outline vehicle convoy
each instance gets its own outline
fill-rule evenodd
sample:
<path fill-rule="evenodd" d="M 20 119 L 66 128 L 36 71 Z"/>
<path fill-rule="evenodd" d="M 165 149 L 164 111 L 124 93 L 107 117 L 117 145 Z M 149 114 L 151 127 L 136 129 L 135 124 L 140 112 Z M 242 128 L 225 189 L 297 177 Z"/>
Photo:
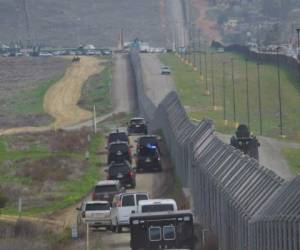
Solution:
<path fill-rule="evenodd" d="M 150 199 L 149 198 L 149 194 L 146 192 L 134 192 L 130 193 L 124 193 L 116 195 L 115 196 L 112 203 L 111 217 L 112 223 L 112 227 L 113 231 L 117 232 L 121 232 L 123 227 L 129 227 L 129 219 L 131 215 L 136 213 L 137 211 L 139 202 Z"/>
<path fill-rule="evenodd" d="M 193 213 L 189 210 L 179 210 L 181 211 L 167 212 L 155 213 L 135 214 L 130 217 L 130 238 L 131 236 L 130 245 L 132 250 L 147 250 L 170 249 L 186 249 L 195 250 L 195 241 L 193 226 Z"/>
<path fill-rule="evenodd" d="M 159 151 L 158 142 L 155 136 L 143 136 L 137 139 L 137 146 L 135 158 L 136 162 L 136 167 L 137 171 L 142 171 L 140 170 L 149 171 L 161 171 L 162 169 L 160 159 L 160 155 Z"/>
<path fill-rule="evenodd" d="M 118 130 L 115 132 L 111 132 L 107 137 L 107 146 L 112 143 L 115 142 L 125 142 L 129 144 L 129 140 L 128 136 L 126 132 L 122 132 Z"/>
<path fill-rule="evenodd" d="M 92 200 L 104 200 L 110 202 L 108 203 L 112 203 L 113 199 L 113 197 L 117 194 L 123 193 L 126 191 L 125 190 L 122 186 L 118 180 L 107 180 L 105 181 L 101 181 L 96 184 L 94 188 L 94 190 L 92 194 Z"/>
<path fill-rule="evenodd" d="M 130 120 L 128 124 L 128 133 L 129 135 L 136 134 L 148 134 L 148 130 L 146 120 L 145 122 L 144 118 L 139 117 L 135 117 Z"/>
<path fill-rule="evenodd" d="M 258 160 L 259 159 L 259 155 L 258 148 L 260 144 L 255 136 L 250 133 L 249 129 L 246 125 L 242 124 L 237 128 L 237 129 L 234 136 L 231 137 L 230 141 L 230 145 L 240 150 L 245 154 L 248 154 L 249 156 L 254 158 Z"/>
<path fill-rule="evenodd" d="M 178 210 L 177 205 L 175 200 L 171 199 L 150 199 L 148 200 L 140 201 L 138 205 L 137 213 L 148 213 L 161 212 L 172 211 L 176 211 Z"/>
<path fill-rule="evenodd" d="M 129 186 L 132 188 L 135 188 L 136 186 L 136 177 L 135 170 L 129 162 L 125 161 L 123 162 L 112 162 L 105 171 L 107 174 L 107 180 L 119 180 L 122 186 L 126 187 Z"/>
<path fill-rule="evenodd" d="M 77 216 L 77 221 L 79 225 L 82 222 L 87 224 L 91 227 L 97 228 L 99 227 L 103 227 L 107 229 L 111 229 L 111 219 L 110 217 L 111 213 L 111 209 L 110 205 L 108 201 L 88 201 L 83 203 L 81 207 L 76 209 L 79 211 L 79 212 Z"/>
<path fill-rule="evenodd" d="M 108 166 L 111 162 L 120 162 L 127 161 L 132 164 L 132 160 L 131 147 L 128 143 L 124 142 L 112 142 L 114 143 L 110 143 L 107 148 L 108 149 L 107 162 Z"/>

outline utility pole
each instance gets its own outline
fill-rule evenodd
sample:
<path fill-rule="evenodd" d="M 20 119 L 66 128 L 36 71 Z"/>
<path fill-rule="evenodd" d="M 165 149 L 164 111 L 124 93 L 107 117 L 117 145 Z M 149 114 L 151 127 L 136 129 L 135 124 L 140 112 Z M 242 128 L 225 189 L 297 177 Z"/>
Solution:
<path fill-rule="evenodd" d="M 234 71 L 234 60 L 235 59 L 231 58 L 231 71 L 232 79 L 233 95 L 233 119 L 236 126 L 236 107 L 235 92 L 235 86 Z"/>
<path fill-rule="evenodd" d="M 246 104 L 247 108 L 246 106 L 247 112 L 247 123 L 250 130 L 250 112 L 249 95 L 249 86 L 248 69 L 248 59 L 246 59 L 245 62 L 245 72 L 246 88 Z"/>
<path fill-rule="evenodd" d="M 279 110 L 280 126 L 279 124 L 280 128 L 280 135 L 282 138 L 283 134 L 283 129 L 282 112 L 282 102 L 281 87 L 281 83 L 280 70 L 279 53 L 279 48 L 278 46 L 276 51 L 277 53 L 277 68 L 278 84 L 278 92 L 279 106 Z"/>
<path fill-rule="evenodd" d="M 260 127 L 260 135 L 262 135 L 262 112 L 261 95 L 261 87 L 260 70 L 260 65 L 261 64 L 257 63 L 257 74 L 258 82 L 257 80 L 258 88 L 258 107 Z"/>
<path fill-rule="evenodd" d="M 210 92 L 208 86 L 208 79 L 207 72 L 208 74 L 207 65 L 207 53 L 208 52 L 204 51 L 204 55 L 205 69 L 205 84 L 206 86 L 205 95 L 208 95 L 206 96 L 210 95 Z"/>
<path fill-rule="evenodd" d="M 93 123 L 94 127 L 94 133 L 96 134 L 97 133 L 97 129 L 96 116 L 96 109 L 94 104 L 93 111 L 93 121 L 94 125 Z"/>
<path fill-rule="evenodd" d="M 214 61 L 213 52 L 211 52 L 211 76 L 212 80 L 211 78 L 212 88 L 212 105 L 214 110 L 216 110 L 215 99 L 215 92 L 214 77 Z"/>

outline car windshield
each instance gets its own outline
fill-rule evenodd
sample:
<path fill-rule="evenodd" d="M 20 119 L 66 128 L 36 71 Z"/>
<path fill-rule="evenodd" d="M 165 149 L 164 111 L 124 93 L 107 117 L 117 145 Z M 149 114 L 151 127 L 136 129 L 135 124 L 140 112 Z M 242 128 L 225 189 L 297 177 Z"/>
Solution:
<path fill-rule="evenodd" d="M 143 205 L 141 211 L 143 212 L 141 213 L 154 212 L 159 212 L 170 211 L 174 211 L 174 207 L 173 204 L 153 204 L 151 205 Z"/>
<path fill-rule="evenodd" d="M 129 166 L 124 164 L 125 165 L 114 165 L 109 168 L 109 173 L 113 175 L 120 173 L 126 173 L 130 172 L 130 168 Z"/>
<path fill-rule="evenodd" d="M 136 120 L 131 120 L 131 122 L 130 123 L 134 125 L 137 124 L 144 124 L 144 120 L 142 119 L 134 119 Z"/>
<path fill-rule="evenodd" d="M 127 142 L 128 140 L 128 135 L 127 137 L 126 133 L 111 133 L 108 138 L 108 143 L 119 141 L 123 141 Z"/>
<path fill-rule="evenodd" d="M 154 147 L 152 148 L 143 146 L 143 147 L 140 148 L 139 155 L 142 156 L 154 157 L 158 157 L 157 151 L 156 147 Z"/>
<path fill-rule="evenodd" d="M 149 144 L 152 145 L 157 145 L 157 138 L 155 137 L 142 137 L 141 139 L 140 137 L 139 144 L 141 145 L 145 145 Z"/>
<path fill-rule="evenodd" d="M 119 151 L 124 152 L 128 151 L 128 145 L 126 144 L 112 144 L 111 146 L 110 144 L 109 151 L 111 153 L 115 153 Z"/>
<path fill-rule="evenodd" d="M 117 191 L 117 186 L 115 185 L 100 185 L 95 187 L 95 192 L 99 193 L 104 192 L 113 192 Z"/>
<path fill-rule="evenodd" d="M 86 211 L 90 211 L 103 210 L 101 211 L 106 210 L 110 210 L 110 205 L 107 203 L 89 203 L 91 204 L 86 204 L 85 212 Z"/>

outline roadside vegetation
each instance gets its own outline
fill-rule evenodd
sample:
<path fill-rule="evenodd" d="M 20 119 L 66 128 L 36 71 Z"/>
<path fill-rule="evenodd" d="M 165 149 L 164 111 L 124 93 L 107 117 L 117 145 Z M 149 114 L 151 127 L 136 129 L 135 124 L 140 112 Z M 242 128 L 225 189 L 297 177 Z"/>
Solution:
<path fill-rule="evenodd" d="M 183 63 L 175 54 L 165 54 L 160 56 L 161 61 L 172 68 L 172 72 L 179 95 L 189 115 L 193 119 L 201 120 L 204 116 L 213 119 L 218 131 L 231 134 L 234 132 L 236 125 L 233 120 L 233 89 L 230 58 L 234 59 L 234 70 L 236 105 L 236 119 L 237 123 L 247 123 L 246 85 L 245 76 L 245 58 L 239 54 L 231 53 L 214 53 L 212 57 L 208 51 L 207 56 L 207 77 L 205 74 L 205 69 L 204 54 L 197 54 L 196 59 L 197 71 L 194 71 L 192 67 Z M 279 121 L 279 112 L 278 89 L 277 67 L 273 65 L 264 64 L 260 65 L 262 121 L 262 134 L 266 136 L 278 138 L 280 134 Z M 281 79 L 282 101 L 283 125 L 283 133 L 290 140 L 300 141 L 300 103 L 299 84 L 296 76 L 283 67 L 280 70 Z M 254 133 L 259 134 L 259 117 L 257 73 L 257 66 L 255 61 L 248 61 L 249 90 L 250 128 Z M 225 62 L 225 83 L 226 115 L 224 118 L 224 95 L 223 74 L 222 63 Z M 212 87 L 212 70 L 213 68 L 214 89 Z M 206 82 L 207 84 L 210 95 L 206 95 Z M 215 106 L 214 108 L 212 100 L 214 92 Z M 229 120 L 226 126 L 223 120 Z M 201 75 L 200 72 L 200 58 L 201 60 Z M 194 57 L 190 57 L 191 62 Z"/>
<path fill-rule="evenodd" d="M 0 179 L 3 193 L 7 199 L 6 205 L 2 210 L 3 214 L 18 215 L 18 199 L 22 197 L 22 215 L 50 214 L 59 209 L 66 207 L 79 201 L 87 194 L 88 194 L 96 182 L 101 178 L 99 168 L 101 164 L 101 160 L 98 154 L 103 147 L 104 143 L 104 137 L 100 133 L 94 134 L 89 130 L 83 130 L 75 132 L 68 132 L 59 130 L 36 134 L 25 134 L 3 137 L 0 142 Z"/>
<path fill-rule="evenodd" d="M 81 98 L 79 101 L 79 106 L 87 110 L 93 111 L 93 107 L 95 106 L 97 114 L 104 114 L 108 113 L 112 111 L 112 105 L 110 92 L 112 80 L 112 67 L 111 60 L 102 63 L 105 64 L 105 67 L 101 73 L 91 76 L 84 85 L 82 91 Z"/>
<path fill-rule="evenodd" d="M 283 150 L 283 154 L 288 162 L 289 168 L 292 174 L 295 176 L 299 175 L 300 171 L 300 149 L 293 149 L 287 148 Z"/>

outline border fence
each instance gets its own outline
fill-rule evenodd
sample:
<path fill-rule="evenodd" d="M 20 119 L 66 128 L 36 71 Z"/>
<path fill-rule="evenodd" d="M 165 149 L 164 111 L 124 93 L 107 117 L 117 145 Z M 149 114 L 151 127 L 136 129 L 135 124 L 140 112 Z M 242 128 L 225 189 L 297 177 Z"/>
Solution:
<path fill-rule="evenodd" d="M 214 232 L 218 237 L 219 249 L 226 250 L 300 250 L 300 176 L 294 178 L 286 182 L 270 170 L 260 165 L 256 160 L 251 158 L 232 147 L 224 143 L 214 135 L 213 122 L 208 119 L 204 119 L 197 125 L 190 121 L 175 91 L 169 93 L 161 103 L 156 107 L 145 93 L 143 86 L 143 78 L 139 54 L 134 50 L 130 56 L 136 78 L 139 107 L 140 113 L 148 120 L 151 129 L 158 129 L 162 131 L 178 176 L 183 186 L 190 188 L 193 197 L 195 218 L 200 224 Z"/>

